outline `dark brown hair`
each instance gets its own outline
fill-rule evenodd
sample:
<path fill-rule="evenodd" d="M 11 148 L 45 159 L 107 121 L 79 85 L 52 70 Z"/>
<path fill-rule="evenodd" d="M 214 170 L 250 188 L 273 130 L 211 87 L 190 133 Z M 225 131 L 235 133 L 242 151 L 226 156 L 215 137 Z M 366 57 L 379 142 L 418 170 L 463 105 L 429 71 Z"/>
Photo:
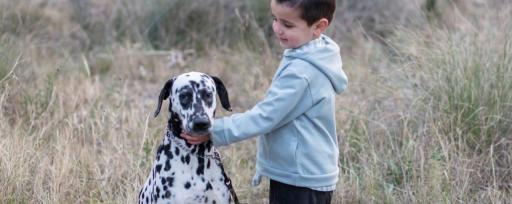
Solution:
<path fill-rule="evenodd" d="M 331 24 L 336 6 L 336 0 L 274 0 L 279 4 L 284 4 L 290 7 L 299 9 L 301 13 L 301 18 L 305 20 L 309 26 L 316 22 L 322 18 L 326 18 Z"/>

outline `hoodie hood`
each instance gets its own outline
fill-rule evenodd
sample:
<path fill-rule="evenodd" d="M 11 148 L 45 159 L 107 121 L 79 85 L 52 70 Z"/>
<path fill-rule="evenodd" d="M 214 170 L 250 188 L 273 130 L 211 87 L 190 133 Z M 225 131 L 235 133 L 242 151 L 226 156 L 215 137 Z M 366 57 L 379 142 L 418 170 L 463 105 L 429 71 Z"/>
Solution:
<path fill-rule="evenodd" d="M 301 59 L 308 62 L 312 64 L 324 74 L 325 74 L 330 81 L 336 93 L 340 93 L 344 91 L 347 87 L 348 81 L 347 77 L 342 68 L 342 62 L 340 53 L 340 49 L 336 43 L 331 39 L 325 35 L 321 35 L 320 37 L 305 44 L 298 48 L 292 49 L 286 49 L 284 52 L 284 57 L 297 58 Z"/>

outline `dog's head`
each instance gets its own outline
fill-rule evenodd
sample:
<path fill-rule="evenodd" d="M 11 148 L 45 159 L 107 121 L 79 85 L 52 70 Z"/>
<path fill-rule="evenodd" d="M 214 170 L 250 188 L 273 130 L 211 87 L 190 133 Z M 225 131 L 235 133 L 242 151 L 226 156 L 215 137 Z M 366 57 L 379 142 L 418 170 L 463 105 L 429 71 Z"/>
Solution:
<path fill-rule="evenodd" d="M 215 95 L 218 94 L 222 107 L 231 112 L 231 109 L 227 91 L 223 83 L 219 78 L 202 73 L 196 72 L 190 72 L 182 74 L 171 79 L 166 82 L 161 91 L 159 96 L 157 108 L 154 114 L 155 118 L 159 114 L 163 100 L 168 98 L 170 102 L 169 108 L 170 122 L 173 126 L 173 129 L 182 128 L 187 132 L 199 135 L 207 134 L 212 126 L 215 113 L 216 103 Z"/>

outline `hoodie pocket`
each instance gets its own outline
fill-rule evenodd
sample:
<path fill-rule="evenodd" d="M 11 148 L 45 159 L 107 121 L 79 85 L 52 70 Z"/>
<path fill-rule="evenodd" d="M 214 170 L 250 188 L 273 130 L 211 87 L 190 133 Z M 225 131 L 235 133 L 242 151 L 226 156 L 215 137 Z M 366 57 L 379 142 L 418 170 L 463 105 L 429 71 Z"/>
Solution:
<path fill-rule="evenodd" d="M 265 139 L 265 144 L 268 149 L 266 156 L 267 162 L 271 164 L 273 168 L 293 173 L 297 173 L 297 157 L 298 141 L 295 130 L 286 127 L 290 125 L 287 125 L 268 134 Z"/>

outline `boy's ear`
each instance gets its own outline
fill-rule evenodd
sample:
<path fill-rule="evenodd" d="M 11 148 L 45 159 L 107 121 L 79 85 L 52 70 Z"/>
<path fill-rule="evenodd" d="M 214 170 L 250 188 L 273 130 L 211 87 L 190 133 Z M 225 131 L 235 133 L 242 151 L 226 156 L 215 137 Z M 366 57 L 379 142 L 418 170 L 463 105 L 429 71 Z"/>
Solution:
<path fill-rule="evenodd" d="M 316 37 L 318 37 L 324 32 L 325 32 L 329 25 L 329 21 L 325 18 L 323 18 L 314 23 L 313 26 L 314 32 L 313 32 Z"/>

